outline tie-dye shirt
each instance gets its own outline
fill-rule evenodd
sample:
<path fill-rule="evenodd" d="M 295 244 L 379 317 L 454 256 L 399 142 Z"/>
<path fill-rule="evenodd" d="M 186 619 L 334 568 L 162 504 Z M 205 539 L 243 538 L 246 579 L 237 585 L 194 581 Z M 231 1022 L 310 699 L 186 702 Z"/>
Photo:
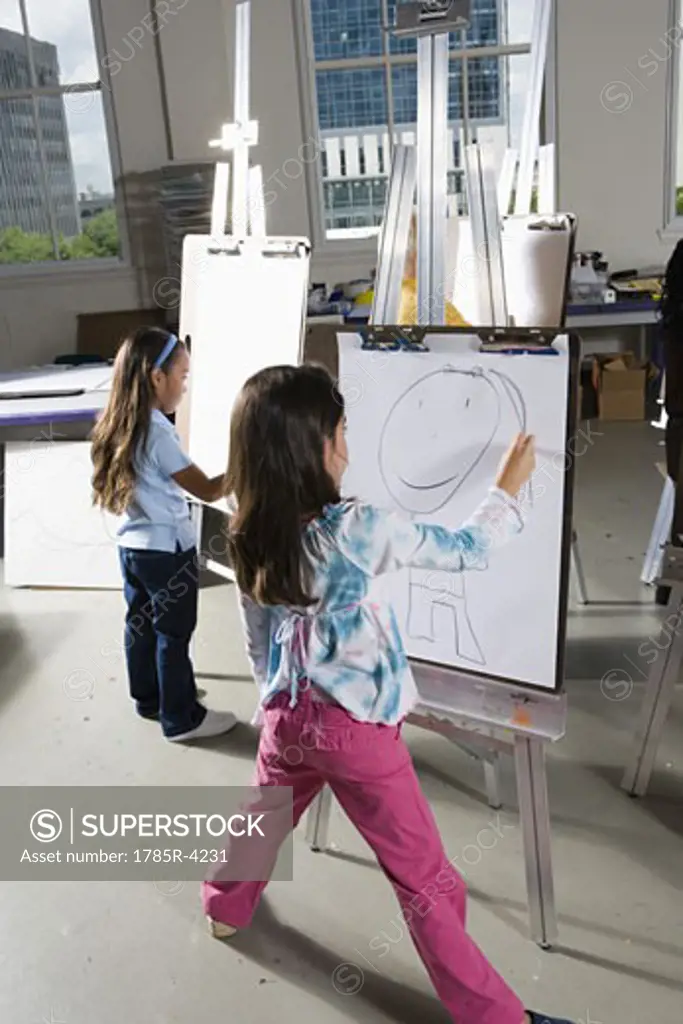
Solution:
<path fill-rule="evenodd" d="M 289 692 L 294 707 L 301 689 L 312 684 L 347 710 L 356 720 L 393 725 L 402 720 L 417 704 L 417 692 L 394 611 L 389 604 L 369 593 L 374 578 L 408 567 L 451 572 L 487 568 L 489 553 L 524 528 L 521 506 L 502 490 L 494 489 L 466 524 L 457 531 L 418 522 L 353 500 L 330 506 L 304 529 L 304 549 L 313 568 L 312 595 L 317 603 L 305 610 L 260 606 L 242 593 L 240 603 L 249 660 L 261 693 L 262 708 L 279 692 Z"/>

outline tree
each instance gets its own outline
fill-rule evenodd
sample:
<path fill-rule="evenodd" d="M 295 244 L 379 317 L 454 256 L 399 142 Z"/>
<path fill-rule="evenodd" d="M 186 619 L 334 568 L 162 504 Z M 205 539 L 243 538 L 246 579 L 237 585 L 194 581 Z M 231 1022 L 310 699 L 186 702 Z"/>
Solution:
<path fill-rule="evenodd" d="M 74 254 L 73 258 L 106 257 L 118 256 L 120 249 L 118 226 L 115 209 L 112 208 L 94 216 L 85 224 L 82 235 L 72 241 L 72 246 L 77 247 L 79 243 L 85 244 L 86 238 L 92 247 L 92 252 L 87 251 L 88 245 L 83 256 Z"/>
<path fill-rule="evenodd" d="M 81 234 L 69 239 L 59 238 L 59 260 L 73 260 L 110 257 L 119 256 L 119 236 L 115 209 L 110 209 L 94 216 L 86 223 Z M 42 234 L 26 232 L 18 226 L 0 230 L 0 264 L 17 264 L 49 261 L 55 259 L 51 236 Z"/>
<path fill-rule="evenodd" d="M 28 233 L 17 227 L 11 227 L 0 232 L 0 264 L 11 264 L 37 262 L 50 260 L 54 258 L 51 236 L 32 233 Z"/>

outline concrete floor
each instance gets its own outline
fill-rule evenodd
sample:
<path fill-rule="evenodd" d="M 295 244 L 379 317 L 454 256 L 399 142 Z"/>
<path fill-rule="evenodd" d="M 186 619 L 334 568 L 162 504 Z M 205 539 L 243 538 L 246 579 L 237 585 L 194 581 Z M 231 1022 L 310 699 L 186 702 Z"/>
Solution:
<path fill-rule="evenodd" d="M 467 870 L 472 893 L 470 919 L 472 934 L 529 1005 L 589 1024 L 681 1024 L 683 1009 L 683 698 L 679 690 L 648 799 L 635 803 L 618 788 L 643 693 L 643 679 L 626 658 L 637 663 L 637 645 L 658 628 L 651 594 L 637 583 L 660 489 L 658 436 L 643 425 L 594 426 L 600 431 L 578 463 L 576 520 L 593 598 L 643 601 L 640 606 L 597 605 L 570 611 L 567 684 L 571 710 L 568 736 L 549 756 L 549 778 L 561 945 L 545 954 L 528 941 L 524 877 L 511 767 L 506 765 L 503 838 Z M 259 1024 L 307 1018 L 327 1024 L 397 1022 L 433 1024 L 446 1020 L 407 938 L 380 960 L 369 943 L 383 931 L 396 935 L 397 908 L 367 849 L 337 811 L 332 829 L 339 852 L 334 856 L 313 855 L 299 832 L 295 841 L 295 883 L 274 883 L 252 930 L 227 946 L 206 936 L 195 884 L 169 889 L 151 884 L 0 884 L 0 1021 L 10 1024 L 206 1024 L 219 1020 Z M 247 784 L 257 739 L 249 726 L 207 748 L 179 748 L 163 743 L 155 725 L 134 719 L 126 697 L 123 664 L 108 650 L 119 638 L 122 604 L 119 594 L 0 591 L 0 777 L 5 785 Z M 495 817 L 483 799 L 480 769 L 463 754 L 435 736 L 408 729 L 408 738 L 451 856 L 457 857 Z M 254 705 L 231 593 L 222 586 L 203 590 L 196 662 L 213 706 L 233 709 L 248 722 Z M 601 691 L 604 673 L 624 668 L 634 684 Z"/>

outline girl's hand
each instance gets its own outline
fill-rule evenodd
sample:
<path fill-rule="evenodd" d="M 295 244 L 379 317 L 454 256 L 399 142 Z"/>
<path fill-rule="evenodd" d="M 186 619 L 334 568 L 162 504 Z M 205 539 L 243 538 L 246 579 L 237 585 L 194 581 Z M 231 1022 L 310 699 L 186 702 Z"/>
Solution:
<path fill-rule="evenodd" d="M 516 497 L 530 479 L 536 467 L 535 446 L 535 440 L 533 436 L 520 433 L 515 439 L 501 465 L 496 482 L 496 486 L 507 493 L 512 497 Z"/>

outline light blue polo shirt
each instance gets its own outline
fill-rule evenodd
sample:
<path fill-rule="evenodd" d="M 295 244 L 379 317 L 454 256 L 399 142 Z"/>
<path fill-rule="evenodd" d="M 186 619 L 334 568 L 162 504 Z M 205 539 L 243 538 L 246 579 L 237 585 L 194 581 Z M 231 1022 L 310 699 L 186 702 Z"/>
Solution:
<path fill-rule="evenodd" d="M 173 553 L 179 550 L 186 551 L 196 546 L 196 537 L 185 492 L 171 477 L 189 467 L 192 462 L 183 451 L 177 434 L 172 424 L 160 410 L 156 409 L 151 414 L 150 427 L 146 443 L 136 460 L 137 480 L 134 496 L 118 532 L 119 546 L 137 550 L 150 550 Z"/>

